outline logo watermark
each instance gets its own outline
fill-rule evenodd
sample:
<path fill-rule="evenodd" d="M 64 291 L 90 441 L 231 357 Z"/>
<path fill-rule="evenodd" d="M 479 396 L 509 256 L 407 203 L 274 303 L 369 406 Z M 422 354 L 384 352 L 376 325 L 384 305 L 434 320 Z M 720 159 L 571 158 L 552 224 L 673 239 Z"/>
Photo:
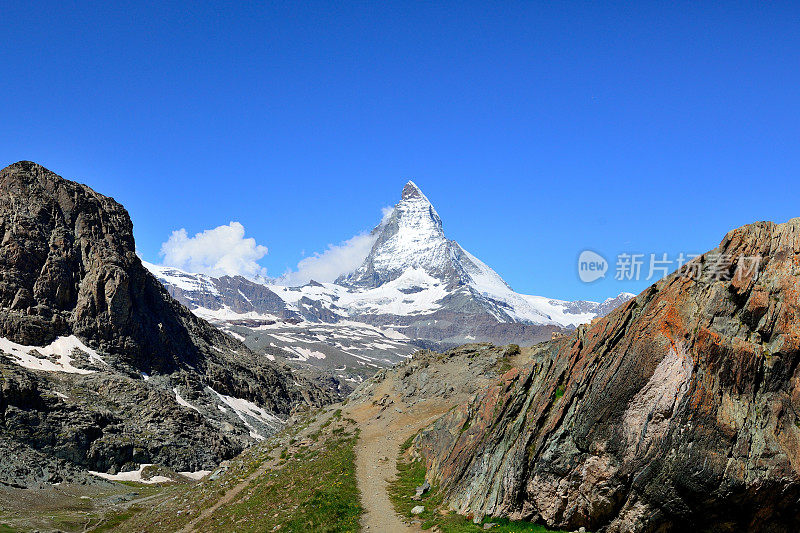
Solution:
<path fill-rule="evenodd" d="M 699 279 L 704 275 L 715 281 L 728 281 L 734 279 L 749 279 L 758 273 L 762 260 L 762 256 L 737 256 L 715 253 L 709 253 L 702 255 L 681 252 L 672 256 L 666 253 L 629 253 L 623 252 L 616 256 L 614 279 L 618 281 L 646 281 L 657 280 L 674 271 L 680 271 L 683 276 L 693 279 Z M 582 282 L 589 283 L 604 278 L 609 268 L 608 262 L 602 255 L 591 250 L 584 250 L 578 257 L 578 275 Z"/>
<path fill-rule="evenodd" d="M 586 283 L 590 283 L 599 279 L 604 278 L 608 268 L 608 263 L 602 255 L 590 250 L 586 250 L 580 253 L 578 261 L 578 273 L 581 280 Z"/>

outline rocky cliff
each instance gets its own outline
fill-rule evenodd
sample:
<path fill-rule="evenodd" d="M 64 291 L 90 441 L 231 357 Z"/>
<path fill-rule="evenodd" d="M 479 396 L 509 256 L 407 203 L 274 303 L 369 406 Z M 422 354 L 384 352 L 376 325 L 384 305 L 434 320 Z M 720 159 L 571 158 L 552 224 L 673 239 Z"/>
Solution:
<path fill-rule="evenodd" d="M 19 162 L 0 171 L 0 437 L 16 453 L 0 457 L 0 482 L 21 485 L 72 478 L 87 470 L 114 471 L 140 463 L 158 463 L 183 471 L 207 468 L 239 452 L 250 442 L 281 426 L 280 418 L 301 403 L 320 403 L 329 397 L 291 374 L 289 370 L 252 353 L 240 342 L 206 323 L 172 299 L 136 256 L 130 217 L 121 205 L 83 185 L 62 178 L 33 162 Z"/>
<path fill-rule="evenodd" d="M 796 531 L 800 518 L 800 307 L 800 218 L 784 224 L 756 223 L 730 232 L 717 248 L 660 281 L 621 308 L 566 337 L 543 345 L 534 359 L 522 372 L 513 370 L 472 403 L 450 413 L 416 438 L 417 451 L 426 458 L 430 478 L 441 484 L 452 507 L 462 513 L 534 520 L 556 528 L 602 531 Z"/>

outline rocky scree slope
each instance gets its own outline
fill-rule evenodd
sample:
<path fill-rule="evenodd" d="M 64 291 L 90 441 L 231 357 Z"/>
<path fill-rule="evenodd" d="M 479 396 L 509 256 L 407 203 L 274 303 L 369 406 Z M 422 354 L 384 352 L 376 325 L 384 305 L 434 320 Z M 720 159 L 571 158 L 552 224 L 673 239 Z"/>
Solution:
<path fill-rule="evenodd" d="M 800 218 L 784 224 L 756 223 L 730 232 L 717 248 L 650 287 L 631 302 L 568 337 L 542 345 L 533 361 L 521 371 L 511 370 L 478 400 L 451 412 L 417 437 L 415 447 L 426 459 L 430 478 L 440 482 L 452 508 L 466 514 L 502 516 L 537 521 L 555 528 L 607 531 L 795 531 L 800 520 L 800 311 Z M 762 256 L 758 269 L 739 258 Z"/>
<path fill-rule="evenodd" d="M 184 472 L 205 469 L 240 452 L 246 445 L 281 427 L 281 420 L 299 403 L 319 404 L 329 399 L 328 395 L 247 349 L 243 344 L 206 323 L 174 300 L 136 257 L 130 217 L 120 204 L 78 183 L 71 182 L 34 163 L 22 161 L 0 170 L 0 440 L 6 452 L 0 458 L 0 483 L 29 487 L 38 483 L 88 479 L 85 470 L 116 472 L 143 463 L 158 463 Z"/>

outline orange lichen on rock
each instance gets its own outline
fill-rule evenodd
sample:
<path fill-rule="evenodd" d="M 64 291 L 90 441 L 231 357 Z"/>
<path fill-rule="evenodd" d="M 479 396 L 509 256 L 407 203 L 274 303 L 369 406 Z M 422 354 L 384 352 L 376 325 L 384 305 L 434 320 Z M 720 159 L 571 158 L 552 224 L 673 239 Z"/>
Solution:
<path fill-rule="evenodd" d="M 660 324 L 659 331 L 668 338 L 674 346 L 676 339 L 682 338 L 686 332 L 686 329 L 683 321 L 677 309 L 674 305 L 670 305 L 665 312 Z"/>
<path fill-rule="evenodd" d="M 497 515 L 540 521 L 552 529 L 622 531 L 720 530 L 733 531 L 794 531 L 800 520 L 800 321 L 800 256 L 800 218 L 782 225 L 760 222 L 728 233 L 718 248 L 697 261 L 698 275 L 690 278 L 684 270 L 661 280 L 626 305 L 590 325 L 580 327 L 569 337 L 542 346 L 533 359 L 537 367 L 490 391 L 471 408 L 474 415 L 468 430 L 444 432 L 445 423 L 421 440 L 425 451 L 448 456 L 438 468 L 452 508 L 478 516 Z M 720 277 L 709 255 L 732 257 L 731 267 Z M 764 256 L 758 267 L 745 273 L 740 258 Z"/>

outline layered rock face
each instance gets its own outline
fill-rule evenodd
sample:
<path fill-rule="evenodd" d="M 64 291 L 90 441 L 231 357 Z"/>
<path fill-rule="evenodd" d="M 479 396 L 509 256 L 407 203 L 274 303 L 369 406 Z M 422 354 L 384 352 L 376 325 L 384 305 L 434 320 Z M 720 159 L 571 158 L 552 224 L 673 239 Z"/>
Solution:
<path fill-rule="evenodd" d="M 37 481 L 68 479 L 70 470 L 114 471 L 132 463 L 159 463 L 183 471 L 206 468 L 237 453 L 251 441 L 280 427 L 280 418 L 300 403 L 320 403 L 330 396 L 294 377 L 290 371 L 252 353 L 240 342 L 209 325 L 172 299 L 136 256 L 130 218 L 122 206 L 82 185 L 62 178 L 35 163 L 21 161 L 0 171 L 0 416 L 0 440 L 16 452 L 0 458 L 0 481 L 24 486 Z"/>
<path fill-rule="evenodd" d="M 524 372 L 511 371 L 472 404 L 451 412 L 417 438 L 417 449 L 426 459 L 431 479 L 440 482 L 452 507 L 460 512 L 534 520 L 556 528 L 607 531 L 796 531 L 800 518 L 800 327 L 800 218 L 784 224 L 756 223 L 730 232 L 718 247 L 653 286 L 622 307 L 565 338 L 545 344 Z"/>

